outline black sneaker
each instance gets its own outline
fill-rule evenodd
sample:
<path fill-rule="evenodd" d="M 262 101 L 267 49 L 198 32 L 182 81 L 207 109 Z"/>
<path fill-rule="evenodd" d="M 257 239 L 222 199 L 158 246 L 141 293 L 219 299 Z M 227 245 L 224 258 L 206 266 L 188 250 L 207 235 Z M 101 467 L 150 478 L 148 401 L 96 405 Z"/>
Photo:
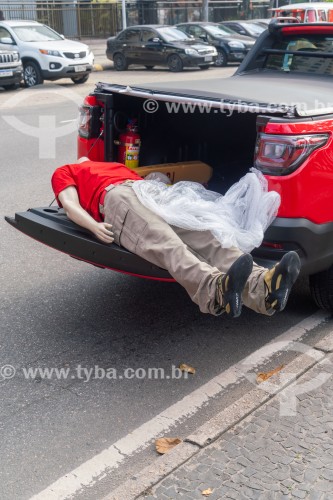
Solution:
<path fill-rule="evenodd" d="M 253 261 L 251 254 L 245 254 L 241 256 L 234 262 L 225 275 L 221 275 L 217 280 L 216 300 L 221 308 L 229 315 L 234 318 L 238 317 L 241 313 L 242 303 L 241 295 L 245 286 L 246 282 L 252 271 Z"/>
<path fill-rule="evenodd" d="M 291 251 L 284 255 L 280 262 L 271 269 L 265 273 L 264 277 L 265 285 L 267 290 L 266 303 L 266 308 L 271 308 L 277 311 L 281 311 L 285 308 L 291 289 L 299 274 L 301 266 L 301 262 L 297 252 Z"/>

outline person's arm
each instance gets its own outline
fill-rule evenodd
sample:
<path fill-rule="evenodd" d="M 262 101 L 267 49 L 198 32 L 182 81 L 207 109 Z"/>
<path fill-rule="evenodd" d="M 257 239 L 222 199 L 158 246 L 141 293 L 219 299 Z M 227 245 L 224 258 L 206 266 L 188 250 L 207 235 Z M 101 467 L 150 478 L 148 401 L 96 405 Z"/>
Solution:
<path fill-rule="evenodd" d="M 80 203 L 77 191 L 74 186 L 69 186 L 59 193 L 58 198 L 64 209 L 67 215 L 72 221 L 90 231 L 100 240 L 105 243 L 111 243 L 114 241 L 113 234 L 111 231 L 112 225 L 104 222 L 97 222 L 84 210 Z"/>

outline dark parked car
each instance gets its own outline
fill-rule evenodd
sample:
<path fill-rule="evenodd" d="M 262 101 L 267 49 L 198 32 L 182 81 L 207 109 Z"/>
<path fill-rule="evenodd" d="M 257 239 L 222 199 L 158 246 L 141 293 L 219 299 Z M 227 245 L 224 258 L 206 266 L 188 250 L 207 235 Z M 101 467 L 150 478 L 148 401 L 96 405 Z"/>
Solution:
<path fill-rule="evenodd" d="M 215 46 L 218 52 L 218 55 L 215 64 L 217 66 L 226 66 L 230 62 L 239 62 L 243 60 L 246 55 L 255 43 L 253 39 L 249 37 L 237 34 L 229 28 L 222 26 L 218 23 L 200 22 L 194 22 L 190 23 L 183 23 L 176 26 L 187 34 L 205 41 Z"/>
<path fill-rule="evenodd" d="M 167 66 L 173 72 L 180 71 L 185 67 L 198 67 L 205 69 L 214 64 L 217 54 L 215 47 L 201 41 L 199 42 L 188 36 L 183 32 L 174 27 L 169 26 L 151 25 L 129 27 L 124 30 L 115 37 L 108 38 L 106 54 L 109 60 L 113 60 L 115 69 L 119 71 L 126 70 L 130 64 L 143 64 L 147 69 L 151 69 L 156 65 L 160 66 L 162 65 Z"/>
<path fill-rule="evenodd" d="M 268 28 L 261 23 L 257 22 L 254 20 L 248 21 L 244 21 L 234 20 L 232 21 L 226 21 L 221 23 L 220 22 L 221 26 L 225 26 L 231 29 L 239 34 L 248 36 L 255 39 L 258 38 L 264 30 Z"/>

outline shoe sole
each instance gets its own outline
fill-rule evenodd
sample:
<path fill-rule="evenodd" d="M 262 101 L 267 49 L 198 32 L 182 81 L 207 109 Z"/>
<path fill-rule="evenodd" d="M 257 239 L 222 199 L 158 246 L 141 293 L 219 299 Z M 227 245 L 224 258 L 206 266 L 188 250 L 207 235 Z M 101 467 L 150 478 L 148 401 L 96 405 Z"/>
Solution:
<path fill-rule="evenodd" d="M 297 252 L 291 251 L 284 255 L 280 262 L 276 265 L 274 274 L 271 283 L 271 291 L 266 299 L 273 309 L 277 311 L 281 311 L 285 308 L 291 289 L 299 274 L 301 266 L 301 262 Z"/>
<path fill-rule="evenodd" d="M 244 254 L 233 263 L 222 282 L 222 290 L 226 313 L 233 318 L 240 316 L 242 308 L 242 300 L 241 295 L 248 279 L 252 271 L 253 265 L 253 261 L 252 256 L 248 254 Z"/>

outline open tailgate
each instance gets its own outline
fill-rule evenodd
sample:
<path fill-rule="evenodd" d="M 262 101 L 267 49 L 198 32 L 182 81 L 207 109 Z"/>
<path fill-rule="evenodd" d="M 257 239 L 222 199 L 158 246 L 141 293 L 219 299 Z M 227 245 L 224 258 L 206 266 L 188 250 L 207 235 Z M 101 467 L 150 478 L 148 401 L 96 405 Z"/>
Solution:
<path fill-rule="evenodd" d="M 156 266 L 115 244 L 107 245 L 98 241 L 87 231 L 69 220 L 63 210 L 57 207 L 41 207 L 39 208 L 32 208 L 25 212 L 16 213 L 14 217 L 5 217 L 6 221 L 20 231 L 38 241 L 78 259 L 100 267 L 135 275 L 151 279 L 174 281 L 167 271 Z"/>

